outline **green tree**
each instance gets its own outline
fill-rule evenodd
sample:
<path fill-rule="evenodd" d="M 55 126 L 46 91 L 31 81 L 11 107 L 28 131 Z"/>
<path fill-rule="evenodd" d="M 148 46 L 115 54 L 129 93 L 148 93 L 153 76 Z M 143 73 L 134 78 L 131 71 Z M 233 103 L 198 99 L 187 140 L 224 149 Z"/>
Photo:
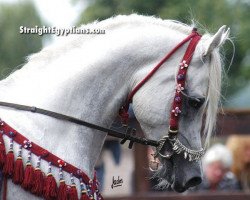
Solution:
<path fill-rule="evenodd" d="M 190 24 L 192 19 L 197 20 L 199 29 L 202 34 L 205 30 L 209 30 L 209 32 L 215 32 L 221 25 L 226 24 L 232 29 L 231 33 L 236 49 L 234 61 L 228 73 L 228 81 L 226 82 L 228 86 L 228 92 L 223 90 L 224 96 L 229 96 L 249 82 L 250 78 L 250 41 L 248 37 L 250 30 L 250 25 L 249 21 L 250 15 L 250 1 L 244 0 L 236 0 L 232 1 L 226 0 L 215 1 L 199 0 L 201 1 L 193 0 L 186 0 L 182 1 L 176 0 L 156 0 L 152 1 L 144 0 L 131 0 L 127 1 L 113 0 L 93 0 L 89 2 L 89 6 L 82 13 L 78 24 L 85 23 L 98 19 L 102 20 L 118 14 L 126 14 L 135 13 L 147 15 L 154 15 L 166 19 L 175 19 Z M 225 60 L 226 66 L 228 66 L 232 57 L 232 45 L 227 44 L 225 48 L 226 56 Z"/>
<path fill-rule="evenodd" d="M 25 34 L 20 34 L 20 26 L 33 27 L 37 25 L 41 27 L 41 22 L 40 18 L 35 9 L 34 5 L 29 1 L 24 1 L 26 2 L 21 1 L 20 3 L 4 4 L 0 4 L 0 78 L 6 77 L 13 69 L 19 65 L 23 64 L 25 61 L 25 57 L 30 54 L 36 52 L 41 49 L 42 45 L 42 39 L 39 35 Z"/>

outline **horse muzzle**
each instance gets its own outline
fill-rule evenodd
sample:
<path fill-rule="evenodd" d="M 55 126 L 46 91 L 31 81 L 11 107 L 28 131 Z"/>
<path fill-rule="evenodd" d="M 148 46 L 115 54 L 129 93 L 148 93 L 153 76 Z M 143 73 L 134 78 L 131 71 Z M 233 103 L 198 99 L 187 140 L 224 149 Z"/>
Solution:
<path fill-rule="evenodd" d="M 174 190 L 177 192 L 183 192 L 192 187 L 199 185 L 202 181 L 203 174 L 200 161 L 193 161 L 191 162 L 187 160 L 182 158 L 183 157 L 178 155 L 174 157 L 173 158 L 173 168 L 174 180 L 172 186 L 171 186 L 173 190 Z"/>

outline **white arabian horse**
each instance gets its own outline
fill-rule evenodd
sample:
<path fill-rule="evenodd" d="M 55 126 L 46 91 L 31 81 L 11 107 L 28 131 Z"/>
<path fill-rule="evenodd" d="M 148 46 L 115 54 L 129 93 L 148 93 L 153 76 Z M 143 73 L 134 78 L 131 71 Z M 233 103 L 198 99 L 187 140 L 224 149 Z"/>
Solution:
<path fill-rule="evenodd" d="M 0 101 L 4 101 L 27 105 L 35 106 L 69 115 L 106 127 L 110 127 L 128 94 L 152 69 L 160 60 L 184 38 L 191 33 L 193 27 L 174 21 L 136 15 L 119 16 L 95 23 L 83 26 L 81 28 L 102 29 L 107 33 L 98 35 L 72 35 L 66 38 L 59 43 L 52 45 L 29 57 L 28 61 L 21 69 L 17 70 L 8 77 L 0 82 Z M 203 114 L 206 113 L 205 128 L 206 134 L 209 139 L 215 123 L 221 84 L 221 64 L 219 48 L 228 37 L 228 33 L 223 26 L 213 37 L 208 34 L 203 36 L 198 44 L 192 59 L 187 75 L 185 91 L 189 98 L 193 97 L 205 100 L 201 105 L 188 100 L 184 103 L 179 128 L 179 140 L 190 149 L 202 149 L 201 131 Z M 54 154 L 84 171 L 92 179 L 95 164 L 102 148 L 106 134 L 95 130 L 46 116 L 4 107 L 0 107 L 1 118 L 17 131 Z M 176 52 L 133 97 L 133 110 L 147 138 L 158 140 L 167 133 L 168 129 L 170 111 L 175 89 L 175 79 L 179 63 L 186 49 L 187 43 Z M 157 175 L 160 179 L 159 186 L 164 187 L 170 184 L 174 190 L 181 192 L 200 183 L 202 179 L 202 170 L 200 162 L 189 162 L 180 155 L 175 154 L 171 160 L 162 160 L 163 165 Z M 31 194 L 8 180 L 8 199 L 13 200 L 42 199 Z M 47 172 L 47 162 L 41 161 L 41 170 Z M 57 170 L 54 166 L 51 171 L 57 179 Z M 18 145 L 14 144 L 15 157 L 17 155 Z M 7 151 L 9 139 L 4 135 Z M 23 151 L 23 158 L 25 163 L 27 151 Z M 70 182 L 70 176 L 66 173 L 66 181 Z M 32 155 L 32 162 L 36 162 L 36 157 Z"/>

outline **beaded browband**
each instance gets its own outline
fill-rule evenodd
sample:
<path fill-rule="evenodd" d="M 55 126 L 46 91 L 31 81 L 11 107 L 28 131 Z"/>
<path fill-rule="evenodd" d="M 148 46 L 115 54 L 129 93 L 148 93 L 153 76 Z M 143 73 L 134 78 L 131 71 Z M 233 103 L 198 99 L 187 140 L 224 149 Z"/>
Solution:
<path fill-rule="evenodd" d="M 30 141 L 25 137 L 12 128 L 6 123 L 0 119 L 0 169 L 3 173 L 6 183 L 7 178 L 11 178 L 14 183 L 22 186 L 26 190 L 38 196 L 44 197 L 47 200 L 55 199 L 60 200 L 85 200 L 96 199 L 101 200 L 103 199 L 101 195 L 98 190 L 98 183 L 96 179 L 96 174 L 93 180 L 92 180 L 81 170 L 71 164 L 64 161 L 55 155 L 36 144 Z M 45 177 L 44 172 L 41 171 L 40 166 L 41 159 L 48 162 L 48 171 Z M 24 169 L 22 158 L 22 150 L 23 148 L 29 151 L 28 158 L 26 163 L 26 167 Z M 59 188 L 57 185 L 56 180 L 51 172 L 51 167 L 54 166 L 58 168 Z M 3 135 L 9 136 L 10 140 L 10 145 L 8 153 L 6 155 L 5 144 L 3 139 Z M 69 173 L 71 176 L 71 181 L 70 185 L 66 185 L 63 175 L 64 171 Z M 13 146 L 13 142 L 19 144 L 19 149 L 18 154 L 16 160 L 14 158 Z M 79 199 L 76 185 L 74 180 L 76 177 L 80 182 L 81 196 Z M 38 156 L 37 163 L 35 167 L 32 166 L 31 159 L 32 154 Z M 6 197 L 6 190 L 4 187 L 4 196 L 4 200 Z"/>

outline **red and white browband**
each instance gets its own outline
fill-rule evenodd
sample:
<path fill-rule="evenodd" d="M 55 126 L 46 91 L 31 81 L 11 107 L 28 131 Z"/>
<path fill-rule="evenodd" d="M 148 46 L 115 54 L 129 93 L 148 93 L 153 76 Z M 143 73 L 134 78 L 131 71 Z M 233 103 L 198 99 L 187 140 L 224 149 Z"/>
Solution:
<path fill-rule="evenodd" d="M 38 196 L 44 197 L 46 200 L 50 200 L 54 199 L 59 200 L 78 200 L 78 194 L 74 178 L 80 180 L 81 194 L 80 200 L 88 200 L 96 198 L 99 200 L 103 199 L 98 190 L 98 183 L 95 176 L 92 181 L 83 171 L 61 159 L 52 153 L 46 150 L 33 142 L 32 142 L 12 128 L 6 123 L 0 120 L 0 169 L 4 175 L 4 192 L 3 199 L 6 200 L 7 184 L 7 179 L 11 178 L 14 183 L 22 186 L 26 190 Z M 22 158 L 22 150 L 23 148 L 29 151 L 26 167 L 24 169 Z M 46 174 L 40 170 L 40 165 L 41 159 L 48 162 L 48 170 Z M 51 172 L 51 167 L 54 166 L 58 168 L 59 186 L 58 188 L 56 180 Z M 10 137 L 10 145 L 8 153 L 6 155 L 5 144 L 3 139 L 3 135 Z M 63 172 L 68 172 L 71 176 L 71 182 L 67 186 L 63 177 Z M 13 142 L 19 144 L 19 152 L 15 161 L 13 149 Z M 31 159 L 32 154 L 38 156 L 37 162 L 35 167 L 32 166 Z"/>

